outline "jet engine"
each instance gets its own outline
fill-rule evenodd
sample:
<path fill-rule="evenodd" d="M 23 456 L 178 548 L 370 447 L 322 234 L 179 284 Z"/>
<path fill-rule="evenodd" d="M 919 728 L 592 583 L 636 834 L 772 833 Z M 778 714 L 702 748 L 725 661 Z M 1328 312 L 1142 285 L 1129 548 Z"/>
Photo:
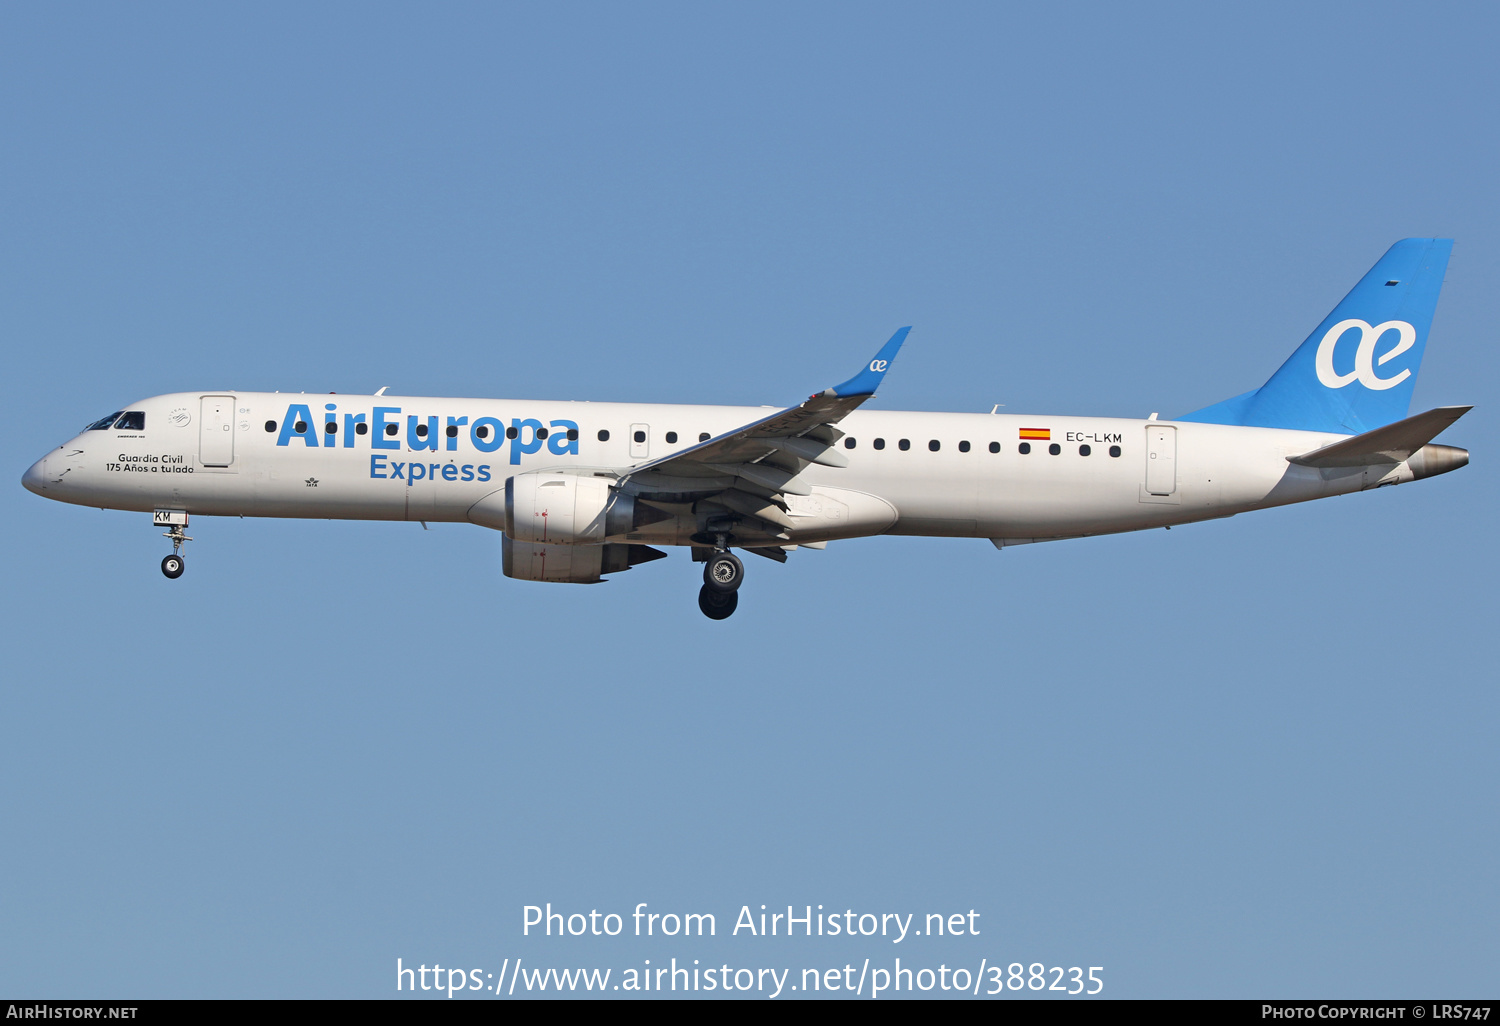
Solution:
<path fill-rule="evenodd" d="M 545 544 L 515 541 L 507 534 L 502 537 L 503 572 L 508 577 L 525 580 L 567 583 L 598 583 L 604 574 L 619 572 L 638 564 L 665 557 L 666 553 L 648 546 L 636 544 Z"/>
<path fill-rule="evenodd" d="M 631 532 L 635 519 L 635 503 L 632 496 L 611 491 L 612 478 L 595 476 L 588 471 L 532 471 L 508 479 L 505 488 L 504 532 L 513 541 L 555 546 L 600 544 L 607 538 Z"/>

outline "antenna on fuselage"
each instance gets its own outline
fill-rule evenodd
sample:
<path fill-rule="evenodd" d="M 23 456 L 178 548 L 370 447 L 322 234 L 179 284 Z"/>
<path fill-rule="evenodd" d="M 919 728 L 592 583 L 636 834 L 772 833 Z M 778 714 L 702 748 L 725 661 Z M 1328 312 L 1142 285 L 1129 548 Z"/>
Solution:
<path fill-rule="evenodd" d="M 383 396 L 386 390 L 390 386 L 382 386 L 378 391 L 374 393 L 374 396 Z"/>

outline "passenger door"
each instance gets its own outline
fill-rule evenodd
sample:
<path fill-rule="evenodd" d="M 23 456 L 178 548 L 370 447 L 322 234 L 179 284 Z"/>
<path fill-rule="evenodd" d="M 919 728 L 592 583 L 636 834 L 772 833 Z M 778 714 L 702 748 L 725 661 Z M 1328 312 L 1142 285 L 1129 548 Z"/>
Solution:
<path fill-rule="evenodd" d="M 1176 427 L 1152 424 L 1147 426 L 1146 492 L 1152 495 L 1165 496 L 1173 494 L 1176 489 L 1175 461 L 1176 457 Z"/>
<path fill-rule="evenodd" d="M 200 462 L 207 467 L 228 467 L 234 462 L 234 437 L 233 424 L 236 400 L 234 396 L 215 395 L 202 397 L 200 407 Z"/>

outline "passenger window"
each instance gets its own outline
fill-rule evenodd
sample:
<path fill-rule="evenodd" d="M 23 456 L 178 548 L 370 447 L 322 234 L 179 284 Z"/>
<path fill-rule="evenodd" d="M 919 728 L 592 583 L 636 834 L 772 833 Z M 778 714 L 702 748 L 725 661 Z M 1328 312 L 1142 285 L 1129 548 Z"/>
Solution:
<path fill-rule="evenodd" d="M 675 431 L 668 431 L 665 435 L 665 441 L 669 444 L 675 444 L 679 438 Z"/>
<path fill-rule="evenodd" d="M 598 431 L 597 436 L 598 440 L 602 442 L 607 442 L 610 438 L 610 432 L 606 429 L 602 429 Z"/>
<path fill-rule="evenodd" d="M 992 441 L 989 445 L 989 451 L 992 453 L 999 453 L 1001 450 L 1001 446 L 999 442 Z"/>
<path fill-rule="evenodd" d="M 428 426 L 425 424 L 418 424 L 416 428 L 416 433 L 419 438 L 425 438 L 428 432 Z"/>
<path fill-rule="evenodd" d="M 506 429 L 505 434 L 508 439 L 516 439 L 519 435 L 519 429 L 515 426 L 511 426 Z"/>
<path fill-rule="evenodd" d="M 1023 455 L 1031 453 L 1031 447 L 1029 442 L 1021 442 L 1018 446 L 1018 452 Z"/>
<path fill-rule="evenodd" d="M 699 442 L 705 442 L 709 440 L 711 436 L 708 432 L 700 432 L 698 439 Z"/>
<path fill-rule="evenodd" d="M 294 425 L 294 429 L 298 434 L 302 434 L 306 432 L 307 428 L 306 422 L 298 420 Z"/>
<path fill-rule="evenodd" d="M 477 438 L 483 440 L 488 438 L 489 432 L 489 427 L 481 425 L 474 429 L 474 433 Z"/>
<path fill-rule="evenodd" d="M 847 449 L 855 449 L 857 443 L 855 438 L 851 437 L 846 437 L 844 440 L 844 447 Z"/>
<path fill-rule="evenodd" d="M 449 425 L 446 429 L 446 435 L 450 438 L 456 438 L 458 434 L 458 429 L 456 425 Z"/>
<path fill-rule="evenodd" d="M 277 422 L 274 420 L 267 420 L 264 425 L 264 428 L 267 433 L 275 433 L 277 426 Z"/>
<path fill-rule="evenodd" d="M 963 440 L 958 443 L 958 451 L 966 453 L 970 451 L 970 442 L 966 440 Z"/>
<path fill-rule="evenodd" d="M 1061 454 L 1061 446 L 1057 443 L 1053 443 L 1049 445 L 1049 453 L 1055 456 Z"/>
<path fill-rule="evenodd" d="M 122 414 L 115 425 L 116 430 L 135 431 L 144 430 L 145 413 L 141 411 L 130 411 Z"/>
<path fill-rule="evenodd" d="M 1086 444 L 1079 446 L 1079 455 L 1087 457 L 1091 455 L 1091 447 Z"/>
<path fill-rule="evenodd" d="M 929 440 L 929 451 L 936 452 L 940 450 L 941 445 L 940 440 Z"/>
<path fill-rule="evenodd" d="M 636 443 L 644 443 L 646 440 L 646 432 L 639 430 L 634 432 L 633 438 Z"/>
<path fill-rule="evenodd" d="M 1109 447 L 1109 456 L 1117 458 L 1121 456 L 1121 449 L 1118 445 Z"/>
<path fill-rule="evenodd" d="M 363 436 L 367 433 L 368 429 L 367 425 L 363 421 L 356 423 L 355 428 L 356 434 Z"/>
<path fill-rule="evenodd" d="M 385 427 L 385 434 L 388 436 L 395 436 L 399 430 L 396 424 L 387 424 Z"/>
<path fill-rule="evenodd" d="M 325 433 L 331 435 L 337 433 L 337 424 L 333 421 L 327 421 L 325 424 Z"/>
<path fill-rule="evenodd" d="M 910 449 L 910 443 L 909 439 L 903 439 L 905 438 L 899 440 L 898 447 L 901 451 L 906 451 Z"/>
<path fill-rule="evenodd" d="M 547 428 L 543 427 L 535 428 L 535 437 L 538 439 L 544 439 L 548 437 L 549 432 Z"/>
<path fill-rule="evenodd" d="M 104 430 L 110 428 L 123 411 L 117 411 L 108 416 L 91 424 L 86 430 Z"/>
<path fill-rule="evenodd" d="M 566 438 L 570 441 L 578 441 L 579 433 L 577 429 L 568 429 L 566 433 Z"/>
<path fill-rule="evenodd" d="M 871 444 L 875 450 L 883 450 L 885 447 L 885 439 L 876 437 Z"/>

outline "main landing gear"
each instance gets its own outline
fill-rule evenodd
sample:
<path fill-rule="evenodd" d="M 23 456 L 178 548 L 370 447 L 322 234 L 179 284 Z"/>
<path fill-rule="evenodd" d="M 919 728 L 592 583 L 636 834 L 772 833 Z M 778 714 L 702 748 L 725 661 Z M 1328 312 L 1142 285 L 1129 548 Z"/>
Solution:
<path fill-rule="evenodd" d="M 160 569 L 166 578 L 175 580 L 181 576 L 185 569 L 185 562 L 181 554 L 183 544 L 193 539 L 184 533 L 188 522 L 188 513 L 177 510 L 156 510 L 153 515 L 154 524 L 160 526 L 164 525 L 170 528 L 163 536 L 169 538 L 173 545 L 173 553 L 163 558 Z"/>
<path fill-rule="evenodd" d="M 716 547 L 705 563 L 704 574 L 704 584 L 699 593 L 699 608 L 709 619 L 722 620 L 727 618 L 735 612 L 738 602 L 737 592 L 744 579 L 744 567 L 741 561 L 725 547 L 725 540 L 721 535 Z"/>

